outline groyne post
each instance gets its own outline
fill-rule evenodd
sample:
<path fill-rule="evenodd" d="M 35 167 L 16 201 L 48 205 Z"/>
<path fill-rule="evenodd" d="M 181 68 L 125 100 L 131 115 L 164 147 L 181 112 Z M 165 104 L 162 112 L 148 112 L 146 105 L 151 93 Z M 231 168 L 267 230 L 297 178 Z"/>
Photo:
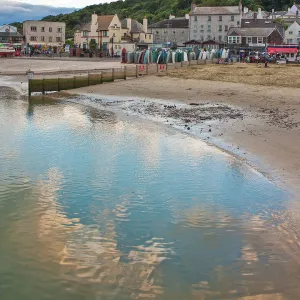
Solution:
<path fill-rule="evenodd" d="M 45 95 L 45 83 L 44 85 L 45 80 L 43 77 L 42 86 L 42 94 Z"/>

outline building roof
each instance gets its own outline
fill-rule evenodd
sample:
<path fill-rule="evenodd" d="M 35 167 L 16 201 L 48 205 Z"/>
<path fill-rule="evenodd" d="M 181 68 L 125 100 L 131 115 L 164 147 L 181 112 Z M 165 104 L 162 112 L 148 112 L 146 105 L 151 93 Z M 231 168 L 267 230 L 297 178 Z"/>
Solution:
<path fill-rule="evenodd" d="M 284 35 L 285 30 L 284 25 L 283 25 L 271 19 L 255 19 L 257 20 L 251 19 L 242 19 L 241 27 L 244 28 L 275 28 L 275 26 L 283 37 Z"/>
<path fill-rule="evenodd" d="M 131 22 L 131 32 L 134 33 L 140 33 L 144 32 L 143 29 L 143 25 L 139 22 L 136 20 L 132 19 Z M 124 29 L 128 29 L 127 24 L 127 19 L 123 19 L 121 22 L 121 28 Z"/>
<path fill-rule="evenodd" d="M 29 23 L 39 23 L 43 24 L 44 23 L 51 24 L 55 24 L 66 25 L 66 23 L 64 22 L 48 21 L 32 20 L 25 20 L 23 23 L 23 24 L 26 23 L 24 24 Z"/>
<path fill-rule="evenodd" d="M 81 24 L 80 27 L 80 31 L 90 31 L 91 29 L 91 23 L 87 23 L 85 24 Z"/>
<path fill-rule="evenodd" d="M 236 33 L 241 36 L 246 36 L 263 37 L 267 37 L 275 30 L 279 31 L 277 29 L 277 28 L 239 28 L 235 27 L 230 29 L 228 33 L 228 36 L 232 34 L 232 33 Z"/>
<path fill-rule="evenodd" d="M 0 36 L 3 37 L 10 37 L 14 38 L 16 37 L 21 38 L 23 37 L 20 33 L 16 32 L 9 32 L 11 33 L 7 32 L 0 32 Z"/>
<path fill-rule="evenodd" d="M 98 27 L 98 31 L 103 30 L 108 30 L 109 27 L 114 17 L 114 15 L 100 15 L 100 17 L 99 15 L 97 19 Z"/>
<path fill-rule="evenodd" d="M 185 45 L 199 45 L 203 44 L 199 41 L 195 40 L 191 40 L 186 42 L 182 43 Z"/>
<path fill-rule="evenodd" d="M 149 28 L 189 28 L 189 19 L 183 18 L 174 18 L 172 19 L 166 19 L 162 21 L 160 21 L 149 26 Z"/>
<path fill-rule="evenodd" d="M 199 7 L 197 5 L 191 13 L 193 15 L 229 15 L 240 14 L 240 10 L 239 6 L 225 6 L 207 7 Z"/>
<path fill-rule="evenodd" d="M 283 25 L 277 22 L 274 21 L 276 20 L 268 19 L 242 19 L 241 26 L 243 28 L 269 28 L 280 27 L 284 27 Z"/>

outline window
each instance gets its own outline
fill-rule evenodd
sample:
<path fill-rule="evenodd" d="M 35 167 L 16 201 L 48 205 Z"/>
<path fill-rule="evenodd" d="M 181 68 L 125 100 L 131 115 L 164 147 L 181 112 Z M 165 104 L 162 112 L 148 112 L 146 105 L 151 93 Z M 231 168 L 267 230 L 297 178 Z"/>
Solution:
<path fill-rule="evenodd" d="M 258 37 L 257 39 L 257 43 L 263 43 L 263 37 Z"/>
<path fill-rule="evenodd" d="M 211 25 L 208 25 L 207 32 L 211 32 Z"/>
<path fill-rule="evenodd" d="M 222 36 L 219 36 L 218 38 L 219 42 L 222 42 Z"/>
<path fill-rule="evenodd" d="M 194 15 L 194 21 L 197 21 L 198 20 L 196 15 L 195 17 Z"/>
<path fill-rule="evenodd" d="M 86 37 L 87 35 L 87 31 L 83 31 L 83 36 Z"/>
<path fill-rule="evenodd" d="M 62 32 L 62 28 L 60 26 L 58 29 L 57 27 L 57 32 L 60 33 Z"/>
<path fill-rule="evenodd" d="M 241 25 L 240 24 L 240 21 L 237 21 L 237 26 Z"/>
<path fill-rule="evenodd" d="M 289 34 L 292 35 L 293 33 L 293 31 L 289 31 Z"/>
<path fill-rule="evenodd" d="M 193 33 L 197 33 L 197 30 L 193 30 Z"/>
<path fill-rule="evenodd" d="M 211 36 L 209 34 L 207 37 L 207 40 L 210 40 L 211 38 Z"/>
<path fill-rule="evenodd" d="M 225 25 L 225 31 L 228 31 L 228 25 Z"/>
<path fill-rule="evenodd" d="M 222 16 L 219 16 L 219 21 L 222 21 Z"/>
<path fill-rule="evenodd" d="M 201 29 L 204 29 L 204 25 L 201 25 Z"/>
<path fill-rule="evenodd" d="M 103 34 L 104 37 L 107 37 L 108 35 L 108 31 L 104 31 Z"/>
<path fill-rule="evenodd" d="M 252 42 L 252 37 L 248 37 L 246 38 L 247 44 L 253 43 Z"/>
<path fill-rule="evenodd" d="M 241 40 L 240 36 L 228 36 L 228 43 L 231 44 L 240 44 L 241 42 Z"/>
<path fill-rule="evenodd" d="M 52 32 L 52 27 L 49 27 L 49 32 Z"/>
<path fill-rule="evenodd" d="M 43 36 L 41 36 L 41 41 L 44 42 L 45 41 L 45 37 Z"/>
<path fill-rule="evenodd" d="M 41 27 L 41 32 L 45 32 L 45 27 Z"/>
<path fill-rule="evenodd" d="M 200 40 L 203 41 L 204 40 L 203 36 L 200 36 Z"/>
<path fill-rule="evenodd" d="M 208 16 L 208 21 L 211 21 L 211 16 Z"/>
<path fill-rule="evenodd" d="M 49 42 L 52 42 L 52 37 L 49 37 Z"/>
<path fill-rule="evenodd" d="M 61 42 L 61 37 L 56 37 L 56 42 Z"/>
<path fill-rule="evenodd" d="M 222 25 L 219 25 L 219 31 L 222 31 Z"/>
<path fill-rule="evenodd" d="M 35 36 L 31 36 L 30 39 L 30 41 L 37 41 L 37 37 Z"/>
<path fill-rule="evenodd" d="M 37 31 L 37 27 L 35 26 L 31 26 L 31 30 L 32 32 L 36 32 Z"/>
<path fill-rule="evenodd" d="M 234 16 L 231 16 L 231 21 L 234 21 Z"/>

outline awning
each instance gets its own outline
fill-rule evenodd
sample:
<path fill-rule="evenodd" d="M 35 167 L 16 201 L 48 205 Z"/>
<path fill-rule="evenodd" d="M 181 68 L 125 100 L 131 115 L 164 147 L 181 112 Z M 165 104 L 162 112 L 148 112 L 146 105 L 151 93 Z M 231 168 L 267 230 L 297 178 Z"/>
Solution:
<path fill-rule="evenodd" d="M 298 49 L 296 48 L 268 48 L 268 52 L 269 54 L 284 53 L 298 53 Z"/>

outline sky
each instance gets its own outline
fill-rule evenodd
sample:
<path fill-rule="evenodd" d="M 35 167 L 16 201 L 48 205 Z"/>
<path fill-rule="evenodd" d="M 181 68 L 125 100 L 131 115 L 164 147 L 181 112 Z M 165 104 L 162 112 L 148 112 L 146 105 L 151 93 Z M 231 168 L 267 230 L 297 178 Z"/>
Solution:
<path fill-rule="evenodd" d="M 82 8 L 89 5 L 102 3 L 107 2 L 111 2 L 111 0 L 63 0 L 65 1 L 57 0 L 0 0 L 0 26 L 4 24 L 9 24 L 15 22 L 22 22 L 26 20 L 39 20 L 46 16 L 51 15 L 55 15 L 69 13 L 77 9 Z M 50 2 L 51 6 L 48 6 Z"/>
<path fill-rule="evenodd" d="M 46 0 L 17 0 L 19 1 L 14 0 L 9 2 L 20 2 L 29 4 L 34 5 L 44 5 L 48 6 L 50 4 L 55 7 L 67 7 L 78 8 L 82 8 L 86 6 L 96 4 L 108 2 L 112 2 L 108 0 L 63 0 L 65 1 L 57 0 L 50 0 L 52 1 Z M 1 0 L 0 1 L 0 3 L 5 1 Z"/>

